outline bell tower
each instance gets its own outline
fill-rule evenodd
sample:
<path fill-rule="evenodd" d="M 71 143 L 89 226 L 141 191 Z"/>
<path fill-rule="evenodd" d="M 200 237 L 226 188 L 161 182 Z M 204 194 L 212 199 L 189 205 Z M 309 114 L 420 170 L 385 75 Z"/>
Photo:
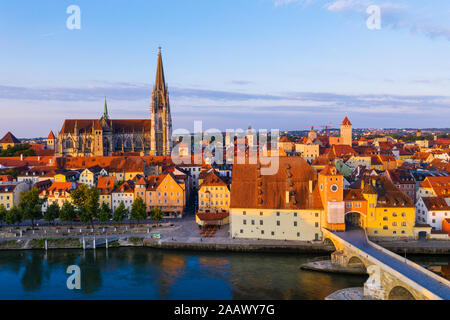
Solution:
<path fill-rule="evenodd" d="M 156 78 L 152 94 L 151 115 L 151 155 L 170 155 L 172 147 L 172 122 L 170 109 L 169 96 L 164 74 L 161 51 L 161 47 L 159 47 Z"/>
<path fill-rule="evenodd" d="M 352 146 L 352 124 L 349 120 L 348 117 L 345 117 L 345 118 L 341 125 L 341 132 L 342 144 Z"/>

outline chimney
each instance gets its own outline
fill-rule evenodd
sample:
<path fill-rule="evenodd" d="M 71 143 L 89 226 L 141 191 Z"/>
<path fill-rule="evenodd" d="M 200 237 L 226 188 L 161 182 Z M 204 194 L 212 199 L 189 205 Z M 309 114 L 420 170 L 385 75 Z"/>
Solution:
<path fill-rule="evenodd" d="M 20 155 L 20 160 L 23 161 L 23 154 Z"/>
<path fill-rule="evenodd" d="M 364 184 L 365 182 L 363 178 L 361 181 L 361 190 L 365 189 L 364 188 Z"/>
<path fill-rule="evenodd" d="M 40 155 L 39 157 L 38 155 L 38 161 L 42 160 L 41 159 Z"/>
<path fill-rule="evenodd" d="M 286 200 L 285 198 L 287 205 L 290 201 L 290 192 L 288 191 L 286 191 L 285 196 Z"/>
<path fill-rule="evenodd" d="M 309 180 L 309 193 L 313 193 L 313 181 L 311 180 Z"/>

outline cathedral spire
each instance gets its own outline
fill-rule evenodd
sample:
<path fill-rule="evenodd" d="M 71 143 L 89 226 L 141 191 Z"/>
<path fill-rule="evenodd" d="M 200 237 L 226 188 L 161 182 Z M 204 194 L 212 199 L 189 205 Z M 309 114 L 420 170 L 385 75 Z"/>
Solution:
<path fill-rule="evenodd" d="M 104 110 L 104 115 L 103 115 L 106 121 L 107 119 L 108 121 L 109 116 L 108 115 L 107 102 L 106 97 L 105 95 Z"/>
<path fill-rule="evenodd" d="M 161 47 L 158 47 L 158 57 L 157 68 L 155 84 L 155 89 L 157 90 L 161 90 L 165 91 L 165 80 L 163 66 L 161 51 Z"/>

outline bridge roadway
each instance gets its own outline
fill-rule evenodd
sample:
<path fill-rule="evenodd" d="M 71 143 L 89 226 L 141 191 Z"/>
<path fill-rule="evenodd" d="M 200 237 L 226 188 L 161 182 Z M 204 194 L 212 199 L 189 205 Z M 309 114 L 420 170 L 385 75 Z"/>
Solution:
<path fill-rule="evenodd" d="M 374 247 L 367 242 L 365 231 L 360 229 L 343 232 L 333 232 L 333 234 L 354 246 L 355 247 L 365 252 L 382 263 L 401 273 L 406 277 L 445 300 L 450 300 L 450 287 L 443 281 L 441 282 L 429 276 L 425 273 L 389 255 Z"/>

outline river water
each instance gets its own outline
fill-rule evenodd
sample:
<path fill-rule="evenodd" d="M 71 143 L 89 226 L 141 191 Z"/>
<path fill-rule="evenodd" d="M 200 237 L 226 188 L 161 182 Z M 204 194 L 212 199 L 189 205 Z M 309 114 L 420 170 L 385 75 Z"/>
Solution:
<path fill-rule="evenodd" d="M 103 248 L 95 251 L 69 250 L 34 251 L 0 251 L 0 299 L 232 299 L 322 299 L 337 290 L 349 287 L 362 286 L 367 277 L 330 274 L 299 270 L 300 265 L 319 256 L 316 255 L 244 253 L 169 251 L 146 248 L 115 248 L 107 250 Z M 81 290 L 69 290 L 66 283 L 69 276 L 65 271 L 69 265 L 79 265 L 81 272 Z M 418 263 L 432 264 L 447 261 L 447 257 L 413 258 Z"/>

